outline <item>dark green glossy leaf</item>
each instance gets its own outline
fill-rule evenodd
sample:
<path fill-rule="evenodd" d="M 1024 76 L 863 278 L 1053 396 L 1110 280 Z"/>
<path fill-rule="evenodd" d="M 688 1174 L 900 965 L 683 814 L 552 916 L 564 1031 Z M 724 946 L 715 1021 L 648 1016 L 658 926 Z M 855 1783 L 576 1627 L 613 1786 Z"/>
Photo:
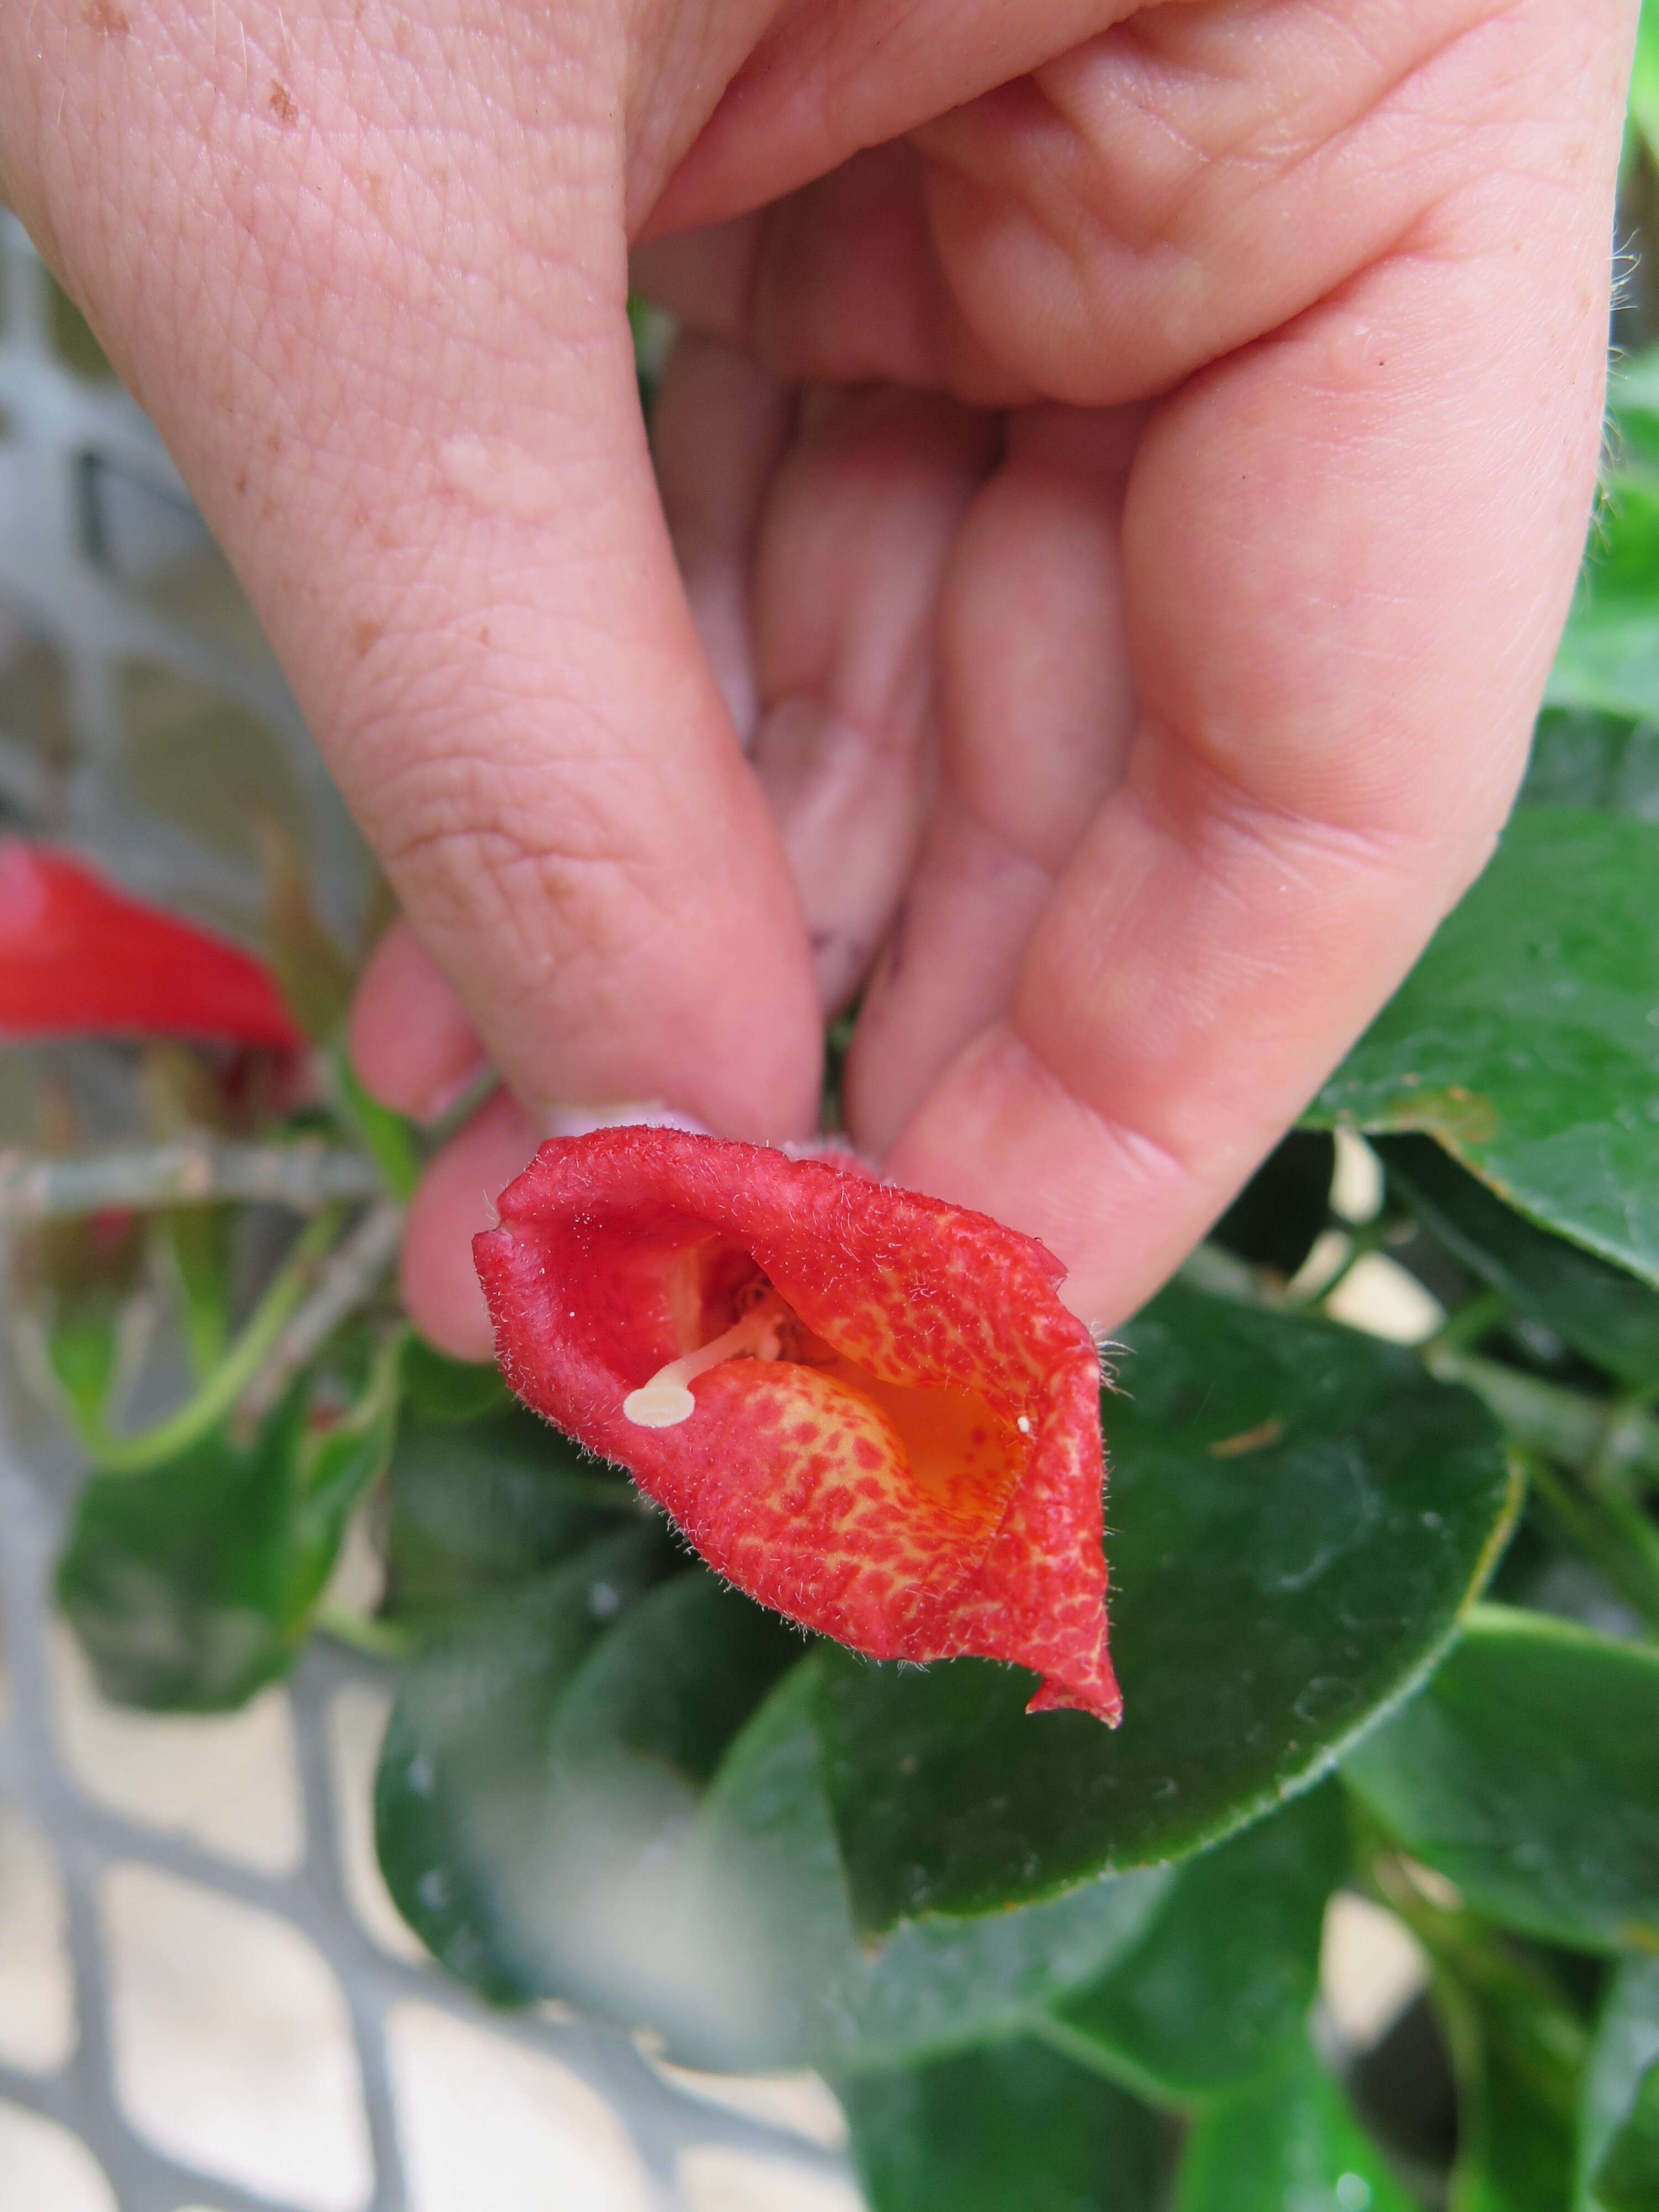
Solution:
<path fill-rule="evenodd" d="M 803 1638 L 793 1626 L 701 1571 L 682 1574 L 643 1597 L 598 1644 L 571 1680 L 556 1711 L 546 1770 L 547 1811 L 543 1838 L 548 1907 L 536 1947 L 546 1989 L 634 2026 L 700 2010 L 696 1974 L 682 1972 L 681 1954 L 697 1911 L 687 1856 L 698 1807 L 729 1746 L 779 1678 L 803 1658 Z"/>
<path fill-rule="evenodd" d="M 1584 2079 L 1579 2115 L 1578 2156 L 1574 2212 L 1615 2212 L 1594 2185 L 1659 2061 L 1659 1958 L 1627 1959 L 1613 1976 L 1604 1999 Z"/>
<path fill-rule="evenodd" d="M 1522 1213 L 1652 1283 L 1659 1280 L 1659 931 L 1653 927 L 1655 881 L 1659 878 L 1659 824 L 1598 814 L 1534 809 L 1516 815 L 1490 867 L 1443 927 L 1410 977 L 1321 1093 L 1308 1119 L 1381 1131 L 1425 1130 Z"/>
<path fill-rule="evenodd" d="M 1101 1978 L 1058 2007 L 1048 2034 L 1080 2063 L 1097 2064 L 1155 2099 L 1180 2103 L 1214 2094 L 1270 2065 L 1291 2039 L 1300 2036 L 1316 1988 L 1324 1908 L 1347 1867 L 1348 1839 L 1341 1794 L 1334 1784 L 1322 1786 L 1212 1850 L 1186 1861 L 1146 1936 Z"/>
<path fill-rule="evenodd" d="M 697 1911 L 689 1917 L 683 1973 L 702 2017 L 667 2024 L 672 2044 L 693 2063 L 723 2065 L 814 2065 L 841 2072 L 931 2055 L 1019 2027 L 1030 2012 L 1090 1978 L 1140 1935 L 1170 1878 L 1161 1869 L 1091 1882 L 1048 1904 L 967 1922 L 933 1917 L 903 1922 L 878 1943 L 861 1942 L 854 1928 L 822 1777 L 814 1716 L 821 1651 L 789 1674 L 745 1729 L 723 1764 L 699 1816 Z"/>
<path fill-rule="evenodd" d="M 1082 2072 L 1040 2043 L 1018 2039 L 903 2070 L 852 2077 L 842 2087 L 855 2160 L 872 2212 L 1153 2212 L 1161 2201 L 1161 2143 L 1158 2120 L 1147 2108 L 1114 2084 Z"/>
<path fill-rule="evenodd" d="M 523 1408 L 510 1406 L 467 1419 L 409 1412 L 399 1423 L 391 1462 L 390 1594 L 396 1612 L 416 1613 L 455 1607 L 538 1577 L 638 1510 L 632 1486 Z M 448 1377 L 440 1379 L 459 1399 L 466 1385 Z M 421 1382 L 430 1402 L 435 1380 L 428 1370 Z"/>
<path fill-rule="evenodd" d="M 1595 2196 L 1606 2212 L 1652 2212 L 1659 2203 L 1659 2063 L 1655 2063 L 1644 2077 L 1628 2115 L 1596 2172 L 1594 2184 Z"/>
<path fill-rule="evenodd" d="M 659 1524 L 641 1523 L 588 1546 L 557 1571 L 478 1607 L 434 1636 L 404 1678 L 382 1748 L 375 1790 L 376 1841 L 381 1869 L 398 1910 L 449 1970 L 497 2002 L 518 2002 L 544 1992 L 545 1975 L 540 1938 L 546 1909 L 544 1833 L 548 1737 L 559 1695 L 605 1628 L 673 1567 L 676 1556 Z"/>
<path fill-rule="evenodd" d="M 303 1384 L 270 1414 L 248 1444 L 235 1443 L 222 1426 L 163 1465 L 133 1474 L 94 1474 L 83 1487 L 58 1578 L 58 1595 L 89 1657 L 104 1695 L 116 1702 L 160 1710 L 216 1711 L 235 1707 L 290 1666 L 309 1630 L 311 1612 L 331 1571 L 350 1510 L 386 1466 L 396 1406 L 395 1351 L 387 1346 L 357 1405 L 327 1428 L 307 1425 Z"/>
<path fill-rule="evenodd" d="M 1376 2147 L 1361 2129 L 1340 2088 L 1322 2069 L 1304 2042 L 1273 2075 L 1218 2100 L 1198 2118 L 1187 2138 L 1177 2180 L 1174 2212 L 1413 2212 L 1409 2200 L 1392 2178 Z"/>
<path fill-rule="evenodd" d="M 1526 1219 L 1465 1170 L 1432 1139 L 1415 1135 L 1377 1140 L 1389 1171 L 1425 1225 L 1460 1259 L 1528 1314 L 1619 1379 L 1637 1387 L 1659 1377 L 1659 1294 L 1650 1285 Z"/>
<path fill-rule="evenodd" d="M 874 1666 L 838 1650 L 824 1654 L 822 1713 L 827 1777 L 861 1924 L 878 1929 L 913 1911 L 978 1911 L 1046 1895 L 1096 1872 L 1172 1858 L 1224 1837 L 1317 1777 L 1342 1747 L 1431 1667 L 1489 1569 L 1513 1512 L 1512 1486 L 1492 1419 L 1471 1395 L 1432 1382 L 1416 1358 L 1332 1324 L 1235 1305 L 1177 1286 L 1131 1324 L 1122 1395 L 1103 1409 L 1112 1454 L 1113 1645 L 1126 1697 L 1126 1721 L 1115 1735 L 1079 1713 L 1024 1714 L 1033 1681 L 1022 1672 L 966 1660 L 922 1670 Z"/>
<path fill-rule="evenodd" d="M 1345 1776 L 1413 1856 L 1447 1875 L 1477 1909 L 1505 1923 L 1572 1948 L 1615 1950 L 1632 1944 L 1659 1948 L 1659 1650 L 1606 1639 L 1562 1620 L 1492 1607 L 1475 1612 L 1463 1638 L 1425 1692 L 1352 1753 L 1345 1762 Z"/>

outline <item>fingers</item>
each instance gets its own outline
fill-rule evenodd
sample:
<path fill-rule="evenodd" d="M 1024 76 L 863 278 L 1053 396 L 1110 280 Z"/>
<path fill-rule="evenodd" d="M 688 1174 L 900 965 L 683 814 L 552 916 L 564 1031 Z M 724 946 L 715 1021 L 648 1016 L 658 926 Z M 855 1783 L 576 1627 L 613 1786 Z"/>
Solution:
<path fill-rule="evenodd" d="M 1511 796 L 1577 561 L 1597 451 L 1617 101 L 1612 85 L 1589 90 L 1581 54 L 1577 110 L 1538 83 L 1533 122 L 1519 122 L 1510 167 L 1427 210 L 1410 244 L 1275 337 L 1195 381 L 1153 416 L 1132 472 L 1125 526 L 1129 631 L 1142 712 L 1127 774 L 1063 875 L 1029 947 L 1008 1012 L 957 1056 L 898 1137 L 886 1164 L 896 1178 L 970 1200 L 1048 1240 L 1074 1269 L 1068 1294 L 1093 1323 L 1110 1327 L 1158 1285 L 1407 970 L 1437 921 L 1484 861 Z"/>
<path fill-rule="evenodd" d="M 756 537 L 767 494 L 793 428 L 793 399 L 736 347 L 687 331 L 675 342 L 653 409 L 652 442 L 659 487 L 677 562 L 696 625 L 740 740 L 747 746 L 754 736 L 757 717 L 750 599 Z"/>
<path fill-rule="evenodd" d="M 902 33 L 877 21 L 884 0 L 838 9 L 827 32 L 814 10 L 787 10 L 733 85 L 654 211 L 641 264 L 682 315 L 732 337 L 742 327 L 773 374 L 797 381 L 885 378 L 1000 406 L 1042 397 L 1091 407 L 1144 398 L 1280 326 L 1397 245 L 1422 213 L 1475 173 L 1507 173 L 1518 88 L 1549 77 L 1568 112 L 1582 112 L 1588 48 L 1601 74 L 1616 76 L 1627 53 L 1631 0 L 1431 0 L 1386 9 L 1312 0 L 1188 7 L 1098 5 L 1069 10 L 955 9 L 952 36 L 908 71 L 871 64 L 910 45 L 932 9 L 907 9 Z M 758 217 L 741 219 L 787 183 L 799 187 Z"/>
<path fill-rule="evenodd" d="M 993 426 L 948 401 L 883 391 L 812 398 L 773 491 L 757 543 L 753 617 L 760 720 L 752 757 L 799 894 L 823 1006 L 835 1012 L 860 984 L 916 860 L 933 776 L 934 635 L 939 590 L 960 520 L 992 457 Z"/>
<path fill-rule="evenodd" d="M 528 1164 L 543 1134 L 537 1122 L 502 1089 L 484 1103 L 428 1168 L 409 1211 L 401 1261 L 400 1289 L 410 1318 L 421 1334 L 456 1358 L 484 1361 L 492 1356 L 494 1335 L 471 1257 L 472 1235 L 496 1223 L 495 1200 L 502 1188 Z"/>
<path fill-rule="evenodd" d="M 559 45 L 587 35 L 598 12 L 567 11 L 451 49 L 441 10 L 385 53 L 339 11 L 251 3 L 228 38 L 206 10 L 160 0 L 102 47 L 78 10 L 41 9 L 54 39 L 88 46 L 86 69 L 64 65 L 66 129 L 36 149 L 30 202 L 38 228 L 72 242 L 70 272 L 161 426 L 253 599 L 311 724 L 422 940 L 506 1078 L 532 1106 L 657 1097 L 734 1133 L 788 1138 L 811 1126 L 819 1044 L 811 965 L 789 873 L 700 644 L 672 558 L 641 423 L 624 301 L 622 139 L 611 73 Z"/>
<path fill-rule="evenodd" d="M 1031 930 L 1095 815 L 1123 773 L 1136 708 L 1124 626 L 1121 542 L 1123 491 L 1141 420 L 1138 413 L 1087 414 L 1048 408 L 1011 418 L 1004 463 L 979 492 L 956 541 L 944 581 L 939 629 L 940 785 L 925 851 L 865 1000 L 847 1070 L 846 1099 L 864 1144 L 881 1153 L 959 1050 L 1010 1003 Z"/>
<path fill-rule="evenodd" d="M 484 1048 L 461 1002 L 407 921 L 399 918 L 381 936 L 359 981 L 350 1014 L 347 1042 L 354 1067 L 374 1098 L 418 1121 L 434 1121 L 481 1076 L 487 1064 Z"/>

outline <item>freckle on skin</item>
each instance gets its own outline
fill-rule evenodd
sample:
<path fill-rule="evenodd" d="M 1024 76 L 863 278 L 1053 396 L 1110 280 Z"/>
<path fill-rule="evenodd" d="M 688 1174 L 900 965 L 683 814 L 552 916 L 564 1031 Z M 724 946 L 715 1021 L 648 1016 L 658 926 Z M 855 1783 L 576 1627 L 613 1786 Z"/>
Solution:
<path fill-rule="evenodd" d="M 131 28 L 130 18 L 113 0 L 87 0 L 82 10 L 83 22 L 100 38 L 125 38 Z"/>
<path fill-rule="evenodd" d="M 299 109 L 292 94 L 278 81 L 273 81 L 268 100 L 270 110 L 283 129 L 293 129 L 299 120 Z"/>
<path fill-rule="evenodd" d="M 369 652 L 383 634 L 383 625 L 361 619 L 353 626 L 352 642 L 355 656 L 360 659 Z"/>

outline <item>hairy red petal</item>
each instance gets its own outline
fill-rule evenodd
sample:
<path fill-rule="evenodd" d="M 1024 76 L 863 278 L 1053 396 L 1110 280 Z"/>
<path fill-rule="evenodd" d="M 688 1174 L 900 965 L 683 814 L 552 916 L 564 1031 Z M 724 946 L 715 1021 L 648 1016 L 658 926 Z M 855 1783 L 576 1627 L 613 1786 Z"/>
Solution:
<path fill-rule="evenodd" d="M 473 1242 L 504 1373 L 521 1398 L 592 1449 L 628 1468 L 714 1567 L 750 1595 L 811 1628 L 883 1659 L 980 1656 L 1020 1663 L 1045 1677 L 1031 1708 L 1079 1707 L 1115 1724 L 1121 1705 L 1107 1654 L 1098 1356 L 1090 1334 L 1055 1295 L 1061 1268 L 1042 1247 L 983 1216 L 877 1182 L 846 1158 L 807 1158 L 655 1127 L 626 1127 L 549 1143 L 500 1199 L 500 1225 Z M 715 1342 L 769 1286 L 788 1310 L 781 1357 L 731 1356 L 689 1382 L 696 1411 L 675 1427 L 636 1426 L 623 1402 L 670 1364 Z"/>
<path fill-rule="evenodd" d="M 15 1038 L 81 1034 L 173 1036 L 295 1051 L 304 1043 L 268 970 L 250 955 L 204 929 L 120 892 L 81 863 L 57 851 L 9 837 L 0 840 L 0 1036 Z"/>

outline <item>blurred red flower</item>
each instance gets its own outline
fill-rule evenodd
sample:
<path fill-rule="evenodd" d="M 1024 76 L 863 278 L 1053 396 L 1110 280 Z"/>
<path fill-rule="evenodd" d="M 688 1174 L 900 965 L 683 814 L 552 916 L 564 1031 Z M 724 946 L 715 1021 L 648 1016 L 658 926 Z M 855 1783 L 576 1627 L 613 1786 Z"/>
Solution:
<path fill-rule="evenodd" d="M 919 1661 L 974 1655 L 1021 1664 L 1044 1676 L 1030 1710 L 1076 1706 L 1115 1725 L 1121 1704 L 1107 1653 L 1098 1357 L 1091 1334 L 1055 1295 L 1061 1268 L 1043 1247 L 981 1215 L 877 1182 L 845 1157 L 811 1157 L 635 1125 L 550 1142 L 500 1199 L 500 1225 L 473 1242 L 504 1373 L 519 1396 L 590 1449 L 628 1468 L 714 1568 L 759 1602 L 874 1657 Z"/>
<path fill-rule="evenodd" d="M 238 1045 L 297 1052 L 304 1044 L 270 971 L 252 956 L 210 932 L 118 890 L 82 863 L 54 849 L 8 836 L 0 840 L 0 1040 L 88 1034 L 219 1040 Z"/>

